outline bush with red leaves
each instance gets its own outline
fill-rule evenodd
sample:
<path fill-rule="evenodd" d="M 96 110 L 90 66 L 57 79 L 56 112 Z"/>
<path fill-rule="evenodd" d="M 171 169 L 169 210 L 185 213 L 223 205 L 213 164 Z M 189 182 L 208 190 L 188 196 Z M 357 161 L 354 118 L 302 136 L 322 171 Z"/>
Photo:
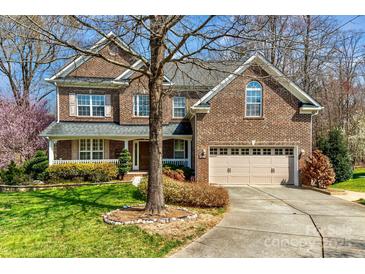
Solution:
<path fill-rule="evenodd" d="M 301 172 L 302 174 L 302 178 L 303 184 L 325 189 L 330 185 L 334 183 L 335 179 L 335 173 L 330 162 L 329 158 L 323 154 L 320 150 L 313 151 L 311 156 L 306 159 L 303 167 Z"/>

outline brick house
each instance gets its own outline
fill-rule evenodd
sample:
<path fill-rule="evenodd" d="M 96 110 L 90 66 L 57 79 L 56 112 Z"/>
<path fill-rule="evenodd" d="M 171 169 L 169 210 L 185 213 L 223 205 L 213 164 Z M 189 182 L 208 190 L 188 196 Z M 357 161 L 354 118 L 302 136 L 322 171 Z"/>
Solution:
<path fill-rule="evenodd" d="M 243 63 L 222 63 L 206 62 L 209 70 L 193 64 L 166 64 L 164 86 L 168 91 L 163 107 L 163 162 L 194 168 L 197 181 L 226 185 L 239 184 L 299 184 L 298 173 L 298 160 L 312 151 L 312 117 L 323 107 L 286 77 L 260 54 L 255 54 Z M 131 70 L 121 68 L 96 57 L 80 56 L 47 80 L 56 86 L 57 120 L 40 134 L 49 140 L 49 160 L 51 165 L 68 162 L 117 162 L 118 155 L 124 147 L 131 152 L 134 172 L 147 170 L 149 161 L 148 129 L 149 102 L 147 80 Z M 128 54 L 105 39 L 101 39 L 92 49 L 119 61 L 137 67 L 143 65 Z M 118 40 L 123 49 L 123 41 Z"/>

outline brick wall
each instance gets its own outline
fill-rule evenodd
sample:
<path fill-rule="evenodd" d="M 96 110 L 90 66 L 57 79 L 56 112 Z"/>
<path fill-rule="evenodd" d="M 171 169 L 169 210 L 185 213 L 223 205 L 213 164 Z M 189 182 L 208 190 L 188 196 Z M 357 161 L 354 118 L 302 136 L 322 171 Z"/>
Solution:
<path fill-rule="evenodd" d="M 74 77 L 90 77 L 111 78 L 115 78 L 125 71 L 126 69 L 116 64 L 113 64 L 101 58 L 93 57 L 86 62 L 81 65 L 69 74 L 69 76 Z M 99 52 L 106 58 L 110 59 L 114 59 L 115 61 L 125 65 L 132 64 L 136 61 L 123 51 L 112 46 L 112 44 L 110 44 Z"/>
<path fill-rule="evenodd" d="M 67 160 L 71 160 L 72 158 L 72 141 L 70 140 L 59 140 L 61 141 L 57 141 L 56 145 L 55 154 L 55 159 L 60 160 L 58 159 Z"/>
<path fill-rule="evenodd" d="M 119 96 L 119 90 L 113 89 L 98 89 L 82 88 L 60 87 L 59 89 L 60 111 L 59 109 L 60 115 L 60 121 L 65 121 L 94 122 L 98 121 L 105 122 L 114 122 L 119 123 L 119 104 L 118 100 Z M 73 116 L 69 115 L 69 93 L 82 94 L 96 94 L 101 95 L 106 94 L 110 94 L 111 96 L 112 113 L 111 117 L 95 117 Z"/>
<path fill-rule="evenodd" d="M 262 71 L 255 69 L 249 69 L 243 76 L 238 77 L 234 80 L 211 100 L 211 109 L 209 114 L 197 114 L 196 150 L 195 153 L 197 171 L 196 172 L 198 181 L 206 182 L 209 180 L 208 175 L 209 170 L 208 161 L 209 152 L 208 147 L 212 145 L 250 145 L 253 139 L 256 145 L 266 145 L 270 146 L 281 145 L 299 146 L 299 152 L 302 148 L 309 154 L 311 150 L 311 115 L 307 115 L 299 114 L 299 100 L 297 99 Z M 263 85 L 263 117 L 255 119 L 251 118 L 245 118 L 245 85 L 252 80 L 257 80 Z M 199 159 L 198 155 L 204 148 L 207 158 L 203 159 Z"/>

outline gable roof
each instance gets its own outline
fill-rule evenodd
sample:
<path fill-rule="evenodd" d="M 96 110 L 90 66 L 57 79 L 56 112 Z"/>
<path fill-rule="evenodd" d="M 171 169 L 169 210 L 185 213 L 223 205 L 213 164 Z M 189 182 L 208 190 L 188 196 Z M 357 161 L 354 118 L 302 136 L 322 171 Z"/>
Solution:
<path fill-rule="evenodd" d="M 211 99 L 221 91 L 229 84 L 240 75 L 246 71 L 250 66 L 254 65 L 258 65 L 263 69 L 276 80 L 285 88 L 299 100 L 304 104 L 312 106 L 310 109 L 317 111 L 322 109 L 323 107 L 314 99 L 287 77 L 273 65 L 260 54 L 258 52 L 252 56 L 232 73 L 224 79 L 217 85 L 207 93 L 197 102 L 192 106 L 192 109 L 202 109 L 206 110 Z"/>
<path fill-rule="evenodd" d="M 87 55 L 81 55 L 67 65 L 54 75 L 50 78 L 45 80 L 52 82 L 58 78 L 63 78 L 65 77 L 73 71 L 92 58 L 93 58 L 93 56 Z M 121 39 L 112 32 L 110 32 L 106 35 L 107 36 L 102 38 L 93 45 L 89 50 L 93 51 L 98 52 L 104 48 L 109 44 L 112 42 L 107 38 L 114 38 L 116 43 L 123 49 L 137 55 L 137 53 L 131 48 Z"/>

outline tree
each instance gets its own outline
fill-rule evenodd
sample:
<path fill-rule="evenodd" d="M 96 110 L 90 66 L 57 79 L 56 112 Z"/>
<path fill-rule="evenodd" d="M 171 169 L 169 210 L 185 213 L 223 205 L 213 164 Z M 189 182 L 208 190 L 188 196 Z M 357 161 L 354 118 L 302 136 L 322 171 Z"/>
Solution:
<path fill-rule="evenodd" d="M 53 91 L 43 80 L 44 74 L 50 70 L 52 64 L 60 58 L 60 54 L 59 47 L 49 41 L 40 39 L 39 33 L 30 30 L 16 23 L 12 20 L 5 17 L 0 17 L 0 74 L 2 81 L 2 88 L 0 95 L 6 98 L 11 98 L 19 105 L 28 105 L 32 102 L 39 102 L 47 96 Z M 52 17 L 48 17 L 32 16 L 33 20 L 37 21 L 40 25 L 53 25 Z M 24 22 L 25 18 L 18 16 L 17 20 Z"/>
<path fill-rule="evenodd" d="M 46 141 L 43 137 L 39 137 L 39 133 L 48 126 L 53 119 L 48 113 L 48 111 L 45 107 L 45 103 L 27 106 L 23 105 L 20 106 L 13 102 L 1 101 L 0 102 L 0 168 L 6 166 L 12 161 L 13 161 L 19 164 L 33 156 L 36 150 L 46 148 Z"/>
<path fill-rule="evenodd" d="M 305 161 L 304 166 L 301 173 L 303 180 L 303 184 L 308 185 L 315 186 L 319 188 L 326 188 L 330 185 L 334 183 L 335 179 L 335 173 L 330 162 L 329 158 L 323 154 L 320 150 L 313 151 L 311 156 L 308 157 Z"/>
<path fill-rule="evenodd" d="M 124 148 L 120 154 L 118 162 L 118 169 L 119 173 L 122 177 L 131 170 L 132 163 L 131 160 L 131 156 L 128 150 Z"/>
<path fill-rule="evenodd" d="M 42 150 L 38 150 L 32 158 L 24 163 L 24 172 L 32 176 L 32 178 L 37 179 L 44 179 L 44 173 L 49 165 L 48 158 L 47 154 Z"/>
<path fill-rule="evenodd" d="M 237 21 L 234 17 L 198 16 L 169 16 L 151 15 L 147 16 L 73 16 L 57 17 L 60 28 L 75 28 L 78 36 L 85 37 L 86 32 L 89 37 L 102 37 L 119 47 L 117 40 L 122 39 L 128 46 L 121 49 L 140 62 L 141 66 L 132 66 L 107 57 L 94 50 L 89 48 L 73 39 L 64 39 L 60 37 L 53 27 L 42 25 L 31 17 L 25 15 L 26 23 L 12 16 L 8 17 L 19 25 L 37 33 L 44 39 L 64 48 L 71 49 L 81 54 L 100 58 L 116 65 L 136 72 L 136 78 L 146 77 L 148 85 L 150 102 L 149 135 L 150 144 L 149 149 L 150 159 L 149 166 L 148 189 L 147 201 L 145 210 L 153 214 L 158 213 L 164 210 L 165 206 L 163 194 L 162 175 L 162 107 L 165 95 L 172 90 L 164 87 L 164 69 L 166 64 L 173 63 L 177 65 L 181 63 L 191 63 L 207 68 L 202 60 L 208 58 L 210 52 L 217 53 L 225 51 L 235 46 L 233 40 L 229 41 L 224 39 L 237 35 L 236 29 Z M 110 30 L 114 31 L 116 35 L 107 35 Z"/>
<path fill-rule="evenodd" d="M 351 178 L 352 174 L 352 170 L 351 159 L 348 149 L 347 143 L 341 130 L 337 128 L 330 130 L 327 136 L 321 137 L 318 141 L 317 145 L 320 150 L 327 156 L 328 156 L 333 166 L 336 176 L 336 182 L 346 181 Z"/>

